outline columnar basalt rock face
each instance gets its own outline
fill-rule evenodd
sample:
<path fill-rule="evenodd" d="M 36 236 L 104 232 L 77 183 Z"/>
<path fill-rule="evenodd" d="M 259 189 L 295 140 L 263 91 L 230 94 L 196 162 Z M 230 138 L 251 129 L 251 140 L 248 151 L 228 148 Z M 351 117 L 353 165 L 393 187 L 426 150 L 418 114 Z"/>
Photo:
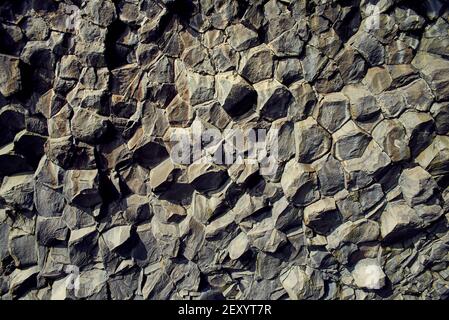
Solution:
<path fill-rule="evenodd" d="M 346 299 L 449 299 L 449 4 L 443 0 L 247 0 L 243 1 L 163 0 L 5 0 L 0 2 L 0 300 L 7 299 Z M 240 130 L 246 142 L 252 129 L 265 129 L 267 145 L 257 162 L 244 157 L 254 150 L 233 140 L 230 131 Z M 196 133 L 197 128 L 210 129 L 208 139 L 186 141 L 187 151 L 201 150 L 200 158 L 184 152 L 177 163 L 172 156 L 184 144 L 171 138 L 180 132 Z M 217 162 L 229 139 L 234 142 L 233 162 Z M 72 276 L 78 277 L 80 287 L 67 286 Z M 272 174 L 263 170 L 271 158 Z"/>

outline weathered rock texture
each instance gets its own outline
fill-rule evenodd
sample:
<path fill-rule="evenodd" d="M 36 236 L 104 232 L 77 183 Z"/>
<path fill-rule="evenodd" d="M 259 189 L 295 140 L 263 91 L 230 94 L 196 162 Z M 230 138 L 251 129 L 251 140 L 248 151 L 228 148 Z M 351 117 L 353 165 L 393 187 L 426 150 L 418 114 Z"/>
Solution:
<path fill-rule="evenodd" d="M 445 0 L 222 0 L 5 0 L 0 3 L 0 299 L 202 299 L 223 297 L 227 299 L 438 299 L 449 298 L 449 9 Z M 190 165 L 175 165 L 170 158 L 169 134 L 176 128 L 190 128 L 197 123 L 223 131 L 230 128 L 280 129 L 279 138 L 278 173 L 273 177 L 265 176 L 254 163 L 223 166 L 198 162 Z"/>

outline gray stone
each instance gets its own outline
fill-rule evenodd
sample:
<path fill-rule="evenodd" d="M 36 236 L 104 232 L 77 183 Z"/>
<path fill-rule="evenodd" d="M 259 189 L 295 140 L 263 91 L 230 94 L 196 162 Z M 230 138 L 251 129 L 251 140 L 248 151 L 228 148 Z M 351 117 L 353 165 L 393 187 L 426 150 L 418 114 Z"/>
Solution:
<path fill-rule="evenodd" d="M 449 62 L 439 56 L 423 52 L 419 52 L 415 58 L 412 62 L 413 66 L 419 70 L 423 78 L 430 86 L 438 102 L 447 99 L 449 96 L 449 83 L 447 75 L 449 71 Z"/>
<path fill-rule="evenodd" d="M 105 27 L 109 26 L 116 18 L 116 11 L 115 6 L 113 2 L 108 0 L 97 0 L 87 3 L 87 4 L 83 11 L 88 19 L 94 23 L 99 25 Z"/>
<path fill-rule="evenodd" d="M 373 259 L 363 259 L 358 262 L 352 271 L 352 275 L 354 279 L 355 283 L 359 288 L 374 289 L 380 289 L 384 287 L 386 283 L 386 276 L 382 269 L 377 260 Z"/>
<path fill-rule="evenodd" d="M 353 121 L 349 121 L 341 128 L 332 135 L 333 139 L 335 142 L 334 146 L 335 156 L 338 160 L 347 160 L 360 157 L 364 152 L 370 141 L 370 136 L 356 125 Z"/>
<path fill-rule="evenodd" d="M 82 207 L 92 207 L 100 203 L 101 203 L 102 199 L 99 190 L 99 174 L 98 170 L 69 170 L 66 174 L 64 182 L 64 194 L 68 202 L 78 205 Z"/>
<path fill-rule="evenodd" d="M 305 81 L 311 82 L 314 81 L 325 66 L 327 64 L 328 60 L 319 50 L 312 46 L 306 46 L 304 59 L 302 61 L 302 67 Z"/>
<path fill-rule="evenodd" d="M 342 162 L 343 168 L 347 173 L 345 177 L 347 188 L 352 189 L 357 189 L 365 187 L 371 183 L 376 176 L 380 174 L 391 164 L 391 160 L 386 153 L 385 154 L 375 141 L 371 141 L 365 149 L 363 153 L 360 157 L 350 159 Z"/>
<path fill-rule="evenodd" d="M 216 87 L 217 99 L 228 114 L 234 118 L 239 118 L 252 109 L 255 109 L 257 101 L 257 93 L 248 82 L 247 82 L 240 76 L 232 72 L 216 75 Z"/>
<path fill-rule="evenodd" d="M 112 251 L 117 249 L 121 246 L 130 238 L 131 226 L 117 226 L 110 229 L 103 233 L 102 234 L 101 236 L 105 242 L 108 249 Z"/>
<path fill-rule="evenodd" d="M 229 257 L 233 260 L 239 259 L 248 250 L 250 246 L 248 239 L 248 238 L 245 233 L 241 232 L 237 237 L 232 240 L 228 247 Z"/>
<path fill-rule="evenodd" d="M 36 237 L 32 235 L 26 234 L 20 235 L 22 234 L 14 235 L 11 231 L 9 242 L 9 248 L 10 254 L 14 260 L 16 266 L 22 268 L 33 265 L 37 264 L 38 258 L 37 250 Z"/>
<path fill-rule="evenodd" d="M 188 73 L 187 78 L 188 83 L 189 97 L 190 105 L 194 106 L 213 99 L 215 90 L 214 85 L 214 76 L 203 75 L 205 76 L 195 73 Z"/>
<path fill-rule="evenodd" d="M 4 201 L 9 205 L 14 208 L 25 210 L 33 211 L 34 187 L 34 176 L 31 174 L 21 174 L 16 176 L 5 177 L 1 186 L 0 191 L 0 198 Z"/>
<path fill-rule="evenodd" d="M 332 93 L 324 96 L 319 105 L 314 111 L 315 113 L 314 117 L 317 119 L 318 123 L 331 133 L 335 132 L 338 129 L 350 118 L 349 107 L 349 101 L 346 96 L 341 93 Z"/>
<path fill-rule="evenodd" d="M 292 121 L 297 121 L 304 120 L 308 116 L 310 112 L 316 104 L 317 100 L 316 94 L 313 89 L 308 82 L 304 81 L 300 81 L 292 84 L 289 89 L 293 96 L 295 100 L 293 105 L 289 110 L 289 115 L 292 119 Z"/>
<path fill-rule="evenodd" d="M 281 181 L 281 185 L 284 193 L 287 199 L 297 205 L 307 205 L 319 199 L 319 193 L 316 174 L 311 166 L 303 164 L 299 164 L 295 159 L 291 159 L 285 166 Z"/>
<path fill-rule="evenodd" d="M 304 210 L 304 221 L 305 225 L 309 227 L 317 233 L 322 234 L 327 234 L 334 229 L 341 222 L 341 217 L 336 206 L 334 198 L 324 198 L 308 206 Z"/>
<path fill-rule="evenodd" d="M 101 140 L 104 136 L 108 130 L 109 124 L 109 120 L 89 110 L 81 108 L 77 108 L 71 121 L 71 131 L 74 137 L 79 140 L 88 143 L 95 143 Z"/>
<path fill-rule="evenodd" d="M 294 300 L 313 299 L 317 299 L 321 298 L 324 294 L 324 280 L 320 277 L 318 272 L 312 272 L 308 269 L 304 270 L 299 266 L 293 266 L 289 268 L 282 271 L 280 278 L 283 287 L 289 295 L 290 299 Z"/>
<path fill-rule="evenodd" d="M 275 71 L 274 75 L 277 80 L 283 84 L 287 86 L 296 81 L 300 80 L 302 77 L 302 67 L 299 59 L 295 58 L 286 58 L 288 59 L 283 59 L 277 62 Z"/>
<path fill-rule="evenodd" d="M 310 163 L 326 154 L 330 150 L 331 144 L 331 137 L 311 116 L 305 120 L 295 123 L 295 129 L 296 157 L 299 162 L 306 163 Z"/>
<path fill-rule="evenodd" d="M 10 291 L 13 295 L 17 292 L 20 292 L 22 289 L 27 288 L 28 284 L 35 279 L 36 279 L 36 277 L 39 272 L 39 267 L 37 266 L 33 266 L 26 269 L 15 269 L 10 276 L 10 281 L 9 285 Z"/>
<path fill-rule="evenodd" d="M 408 111 L 410 112 L 406 112 L 400 116 L 399 121 L 402 123 L 406 130 L 408 143 L 411 150 L 411 154 L 415 156 L 423 150 L 431 143 L 434 136 L 435 124 L 433 118 L 429 115 L 425 113 L 413 111 Z"/>
<path fill-rule="evenodd" d="M 247 28 L 241 24 L 230 25 L 226 30 L 226 32 L 229 38 L 229 43 L 235 50 L 240 51 L 248 49 L 258 44 L 258 38 L 257 33 Z"/>
<path fill-rule="evenodd" d="M 321 161 L 317 161 L 318 163 L 313 165 L 317 167 L 316 169 L 320 185 L 320 189 L 323 195 L 330 196 L 334 195 L 345 187 L 344 182 L 344 172 L 341 163 L 331 155 L 330 155 Z"/>
<path fill-rule="evenodd" d="M 291 93 L 288 88 L 284 86 L 280 83 L 275 80 L 267 80 L 258 83 L 254 85 L 254 89 L 256 90 L 257 94 L 257 110 L 264 119 L 273 120 L 285 117 L 287 114 L 289 108 L 293 101 L 293 97 Z"/>
<path fill-rule="evenodd" d="M 189 167 L 187 173 L 189 182 L 197 191 L 202 192 L 207 192 L 216 190 L 223 185 L 228 178 L 226 171 L 219 167 L 211 163 L 207 163 L 207 162 L 200 159 L 196 162 L 192 163 Z"/>
<path fill-rule="evenodd" d="M 384 63 L 385 55 L 385 50 L 381 43 L 372 35 L 363 31 L 359 31 L 350 41 L 351 45 L 365 58 L 371 66 L 376 66 Z"/>
<path fill-rule="evenodd" d="M 348 47 L 343 49 L 336 57 L 336 62 L 342 78 L 345 84 L 355 83 L 359 80 L 363 78 L 365 71 L 365 62 L 363 58 L 352 48 Z"/>
<path fill-rule="evenodd" d="M 360 85 L 350 85 L 343 88 L 342 92 L 349 98 L 350 102 L 350 108 L 351 114 L 354 120 L 365 121 L 371 119 L 380 112 L 380 108 L 375 98 L 364 86 Z"/>
<path fill-rule="evenodd" d="M 403 126 L 400 121 L 395 119 L 391 120 L 386 119 L 380 122 L 375 128 L 372 133 L 374 140 L 381 146 L 384 151 L 390 158 L 394 162 L 406 160 L 410 157 L 410 150 L 407 143 L 406 134 L 406 130 Z"/>
<path fill-rule="evenodd" d="M 9 97 L 16 93 L 22 89 L 22 85 L 21 74 L 19 67 L 19 59 L 8 55 L 0 54 L 0 84 L 1 82 L 0 88 L 0 92 L 4 97 Z"/>
<path fill-rule="evenodd" d="M 449 133 L 449 103 L 437 103 L 433 104 L 430 110 L 432 115 L 435 120 L 436 130 L 438 134 L 443 135 Z"/>
<path fill-rule="evenodd" d="M 239 73 L 246 79 L 251 83 L 255 83 L 271 78 L 273 74 L 273 55 L 270 49 L 265 45 L 261 45 L 250 49 L 246 53 L 242 53 L 242 57 L 240 61 L 239 69 Z"/>
<path fill-rule="evenodd" d="M 402 173 L 399 179 L 399 185 L 405 200 L 410 207 L 414 207 L 417 205 L 427 202 L 430 198 L 434 196 L 438 187 L 436 183 L 430 174 L 419 166 L 409 169 L 405 169 Z"/>
<path fill-rule="evenodd" d="M 421 222 L 415 210 L 411 208 L 406 204 L 402 202 L 388 203 L 383 213 L 382 213 L 380 222 L 381 224 L 381 235 L 383 239 L 388 240 L 394 240 L 406 234 L 419 228 Z"/>
<path fill-rule="evenodd" d="M 64 221 L 59 217 L 52 217 L 48 218 L 42 217 L 38 217 L 36 224 L 36 239 L 39 244 L 45 246 L 51 246 L 58 242 L 62 242 L 66 241 L 68 235 L 68 231 L 67 226 Z"/>
<path fill-rule="evenodd" d="M 301 31 L 299 30 L 300 26 L 296 25 L 293 28 L 284 32 L 270 42 L 269 45 L 272 49 L 276 56 L 280 57 L 291 56 L 297 56 L 301 54 L 304 44 L 299 35 Z"/>

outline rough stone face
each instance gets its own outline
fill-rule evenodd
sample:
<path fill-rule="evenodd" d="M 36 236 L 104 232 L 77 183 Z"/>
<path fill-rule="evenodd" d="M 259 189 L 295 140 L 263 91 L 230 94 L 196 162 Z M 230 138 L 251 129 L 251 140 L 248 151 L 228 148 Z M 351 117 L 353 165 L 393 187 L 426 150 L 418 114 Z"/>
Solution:
<path fill-rule="evenodd" d="M 311 116 L 305 120 L 295 123 L 295 130 L 296 156 L 299 162 L 305 163 L 309 163 L 319 158 L 328 152 L 331 146 L 331 138 L 328 132 L 326 132 Z"/>
<path fill-rule="evenodd" d="M 118 226 L 110 229 L 104 233 L 102 235 L 102 239 L 103 238 L 108 248 L 112 251 L 118 248 L 122 245 L 128 240 L 130 236 L 131 226 Z"/>
<path fill-rule="evenodd" d="M 414 231 L 419 228 L 420 223 L 420 219 L 415 210 L 414 210 L 406 204 L 399 202 L 394 203 L 389 203 L 386 208 L 381 217 L 381 235 L 383 239 L 396 239 L 402 235 L 406 234 L 410 232 Z"/>
<path fill-rule="evenodd" d="M 384 120 L 377 125 L 373 131 L 372 135 L 374 139 L 382 148 L 392 161 L 396 162 L 406 160 L 410 157 L 410 150 L 408 146 L 406 135 L 406 131 L 399 120 L 393 119 L 395 120 Z"/>
<path fill-rule="evenodd" d="M 284 86 L 275 80 L 265 80 L 267 81 L 260 82 L 254 85 L 254 87 L 257 93 L 257 110 L 262 117 L 272 121 L 286 116 L 289 108 L 294 98 L 288 88 Z"/>
<path fill-rule="evenodd" d="M 281 181 L 281 185 L 285 195 L 288 200 L 298 205 L 306 205 L 319 199 L 319 192 L 317 186 L 317 179 L 313 168 L 308 165 L 297 163 L 295 159 L 291 159 L 285 166 Z"/>
<path fill-rule="evenodd" d="M 66 197 L 68 202 L 84 207 L 91 207 L 101 203 L 101 196 L 98 189 L 99 181 L 99 175 L 98 170 L 69 170 L 66 174 L 64 182 L 64 193 Z"/>
<path fill-rule="evenodd" d="M 248 49 L 254 46 L 258 43 L 258 38 L 257 33 L 241 24 L 230 25 L 226 30 L 226 32 L 229 38 L 229 43 L 235 50 L 240 51 Z"/>
<path fill-rule="evenodd" d="M 257 93 L 251 85 L 240 76 L 232 72 L 227 73 L 216 75 L 216 88 L 217 98 L 225 111 L 233 118 L 237 118 L 245 114 L 250 110 L 255 108 L 257 101 Z"/>
<path fill-rule="evenodd" d="M 386 276 L 376 259 L 363 259 L 358 262 L 352 272 L 352 276 L 354 279 L 356 285 L 360 288 L 364 288 L 373 290 L 376 289 L 380 289 L 384 287 L 386 282 Z"/>
<path fill-rule="evenodd" d="M 439 56 L 424 52 L 419 52 L 416 56 L 412 63 L 412 65 L 418 69 L 422 75 L 423 79 L 428 83 L 432 90 L 435 95 L 436 99 L 439 101 L 447 99 L 449 96 L 449 84 L 447 75 L 449 71 L 449 62 L 441 57 Z"/>
<path fill-rule="evenodd" d="M 13 207 L 24 210 L 33 210 L 34 190 L 34 176 L 31 174 L 22 174 L 6 177 L 4 179 L 0 189 L 0 198 L 7 204 Z"/>
<path fill-rule="evenodd" d="M 89 110 L 81 108 L 78 108 L 74 113 L 74 115 L 71 121 L 71 131 L 74 137 L 75 138 L 81 141 L 89 143 L 95 143 L 99 141 L 104 136 L 108 129 L 109 122 L 107 118 L 101 116 Z"/>
<path fill-rule="evenodd" d="M 22 84 L 21 77 L 21 73 L 19 67 L 19 62 L 20 60 L 14 57 L 6 55 L 1 54 L 0 57 L 0 92 L 3 96 L 8 97 L 12 95 L 21 90 Z"/>
<path fill-rule="evenodd" d="M 367 146 L 370 141 L 369 135 L 357 126 L 353 121 L 349 121 L 349 122 L 336 132 L 332 136 L 335 142 L 334 147 L 335 153 L 335 157 L 340 160 L 347 160 L 360 157 L 364 152 Z"/>
<path fill-rule="evenodd" d="M 338 225 L 340 218 L 335 202 L 333 198 L 324 198 L 308 206 L 304 210 L 304 223 L 316 232 L 322 234 L 326 234 Z"/>
<path fill-rule="evenodd" d="M 407 169 L 403 171 L 399 180 L 399 184 L 401 188 L 402 193 L 408 205 L 412 207 L 425 202 L 435 195 L 434 194 L 437 188 L 437 185 L 430 174 L 419 166 L 411 169 Z"/>
<path fill-rule="evenodd" d="M 270 49 L 265 45 L 261 45 L 251 49 L 247 53 L 243 54 L 243 56 L 240 62 L 239 73 L 245 78 L 252 83 L 255 83 L 271 78 L 273 74 L 273 55 Z"/>
<path fill-rule="evenodd" d="M 341 127 L 345 122 L 349 120 L 350 116 L 349 111 L 349 102 L 346 96 L 340 93 L 333 93 L 325 96 L 320 103 L 319 107 L 315 109 L 315 117 L 320 125 L 324 127 L 327 130 L 332 133 Z"/>
<path fill-rule="evenodd" d="M 377 300 L 448 300 L 449 234 L 449 6 L 445 0 L 408 1 L 402 0 L 253 0 L 249 1 L 173 0 L 20 0 L 0 1 L 0 300 L 159 300 L 267 300 Z M 66 286 L 77 273 L 80 287 L 75 290 Z"/>
<path fill-rule="evenodd" d="M 350 99 L 350 108 L 351 114 L 354 120 L 365 121 L 372 119 L 375 115 L 379 113 L 380 109 L 375 98 L 364 86 L 360 85 L 351 85 L 346 87 L 341 91 Z"/>

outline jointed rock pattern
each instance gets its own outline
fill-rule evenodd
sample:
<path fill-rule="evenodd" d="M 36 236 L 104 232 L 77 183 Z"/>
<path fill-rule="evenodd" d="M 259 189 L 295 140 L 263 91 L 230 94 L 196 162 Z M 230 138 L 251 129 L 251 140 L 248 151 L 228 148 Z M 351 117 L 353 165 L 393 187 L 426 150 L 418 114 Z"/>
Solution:
<path fill-rule="evenodd" d="M 449 295 L 449 4 L 441 0 L 64 0 L 5 0 L 0 3 L 0 299 L 448 299 Z M 170 158 L 170 134 L 178 128 L 191 128 L 196 125 L 223 130 L 231 128 L 279 130 L 271 139 L 279 140 L 278 169 L 275 175 L 263 175 L 258 165 L 249 163 L 226 165 L 198 162 L 187 165 L 174 164 Z"/>

